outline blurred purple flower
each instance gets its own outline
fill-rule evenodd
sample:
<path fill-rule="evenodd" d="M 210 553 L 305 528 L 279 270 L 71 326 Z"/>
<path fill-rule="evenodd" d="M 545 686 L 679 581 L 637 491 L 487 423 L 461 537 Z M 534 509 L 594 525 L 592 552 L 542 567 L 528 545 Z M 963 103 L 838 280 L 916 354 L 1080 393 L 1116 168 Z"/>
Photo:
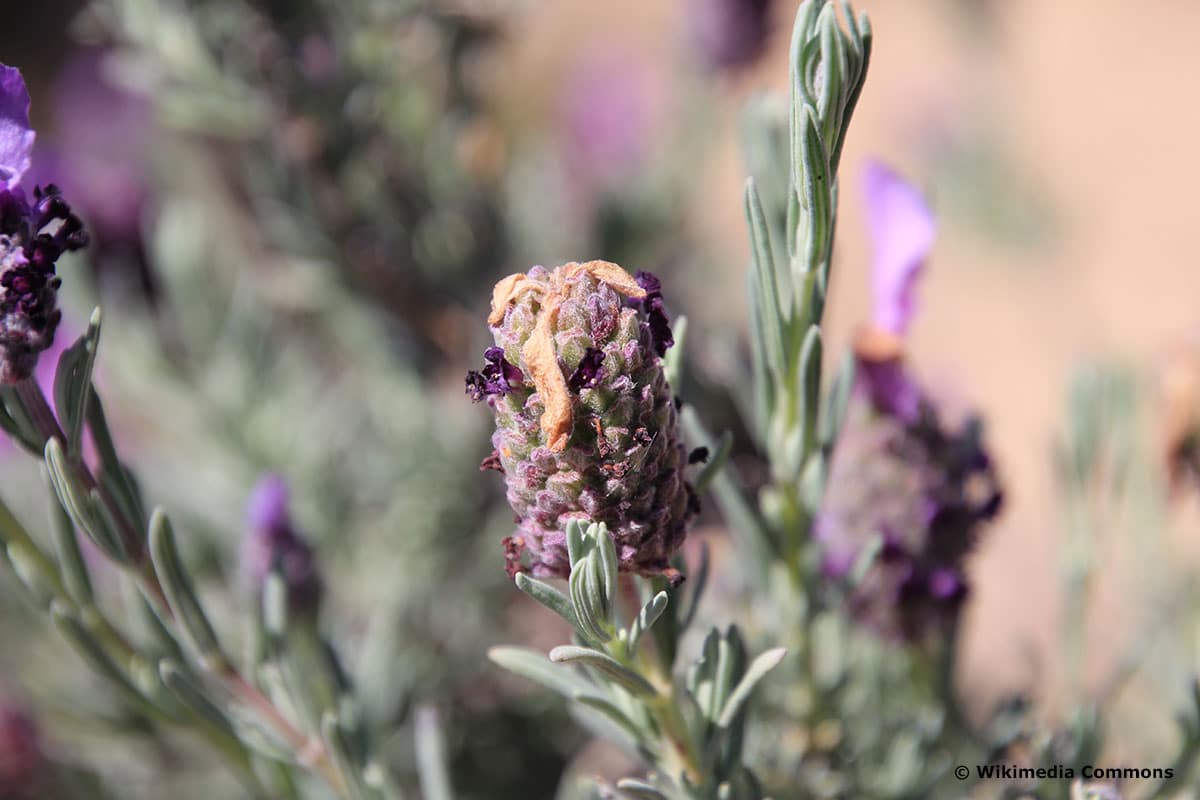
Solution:
<path fill-rule="evenodd" d="M 85 212 L 102 245 L 127 246 L 140 241 L 142 216 L 149 192 L 145 173 L 147 151 L 152 123 L 151 109 L 144 99 L 105 80 L 104 53 L 97 51 L 84 51 L 67 63 L 57 80 L 54 98 L 54 129 L 49 147 L 40 147 L 34 174 L 40 184 L 53 183 L 64 188 Z"/>
<path fill-rule="evenodd" d="M 974 418 L 957 430 L 943 424 L 936 406 L 908 370 L 903 359 L 903 337 L 914 315 L 914 286 L 935 237 L 932 216 L 917 190 L 879 163 L 869 163 L 864 177 L 874 250 L 872 267 L 874 304 L 872 324 L 859 332 L 855 342 L 857 360 L 856 387 L 832 458 L 826 492 L 814 531 L 822 550 L 824 573 L 833 580 L 847 581 L 869 542 L 879 540 L 879 548 L 848 588 L 849 611 L 858 620 L 887 638 L 916 643 L 953 625 L 969 589 L 964 564 L 985 523 L 998 513 L 1003 497 L 992 461 L 982 441 L 982 425 Z"/>
<path fill-rule="evenodd" d="M 569 178 L 588 194 L 609 188 L 615 183 L 633 176 L 646 161 L 654 125 L 655 107 L 649 66 L 638 58 L 627 53 L 600 52 L 583 56 L 566 79 L 561 97 L 561 112 L 564 155 Z"/>
<path fill-rule="evenodd" d="M 864 170 L 863 183 L 866 196 L 868 220 L 873 247 L 872 271 L 873 305 L 872 324 L 881 331 L 900 337 L 904 335 L 916 309 L 913 294 L 917 278 L 933 245 L 936 231 L 932 213 L 918 190 L 880 162 L 870 160 Z"/>
<path fill-rule="evenodd" d="M 19 71 L 0 64 L 0 172 L 6 181 L 0 191 L 0 383 L 15 384 L 30 377 L 36 368 L 40 353 L 51 347 L 61 315 L 57 307 L 57 290 L 61 282 L 55 273 L 55 263 L 62 253 L 83 247 L 88 240 L 79 217 L 74 215 L 56 186 L 35 187 L 31 203 L 19 183 L 30 167 L 30 150 L 35 136 L 28 122 L 29 96 Z"/>
<path fill-rule="evenodd" d="M 32 718 L 20 706 L 0 698 L 0 798 L 32 798 L 44 795 L 39 791 L 40 778 L 45 764 L 45 757 L 43 753 L 37 728 Z"/>
<path fill-rule="evenodd" d="M 31 154 L 36 135 L 30 125 L 29 118 L 30 98 L 19 69 L 0 64 L 0 179 L 5 190 L 15 188 L 31 165 Z"/>
<path fill-rule="evenodd" d="M 261 478 L 252 491 L 246 507 L 247 532 L 242 542 L 241 569 L 251 589 L 261 591 L 270 573 L 277 568 L 288 587 L 289 604 L 295 611 L 310 612 L 316 609 L 321 593 L 321 582 L 312 548 L 296 533 L 289 511 L 289 489 L 282 476 L 271 474 Z"/>
<path fill-rule="evenodd" d="M 746 66 L 756 61 L 766 49 L 770 31 L 771 0 L 692 0 L 686 4 L 686 22 L 692 45 L 712 69 L 731 70 Z"/>

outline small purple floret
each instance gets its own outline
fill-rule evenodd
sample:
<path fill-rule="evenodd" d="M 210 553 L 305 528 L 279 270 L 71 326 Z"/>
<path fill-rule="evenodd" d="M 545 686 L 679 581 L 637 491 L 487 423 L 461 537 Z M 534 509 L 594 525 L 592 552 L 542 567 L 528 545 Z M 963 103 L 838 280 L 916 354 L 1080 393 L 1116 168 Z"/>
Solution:
<path fill-rule="evenodd" d="M 252 491 L 246 507 L 247 533 L 242 543 L 241 562 L 242 572 L 253 590 L 260 592 L 272 570 L 278 570 L 287 585 L 290 605 L 297 610 L 313 610 L 316 606 L 321 592 L 321 582 L 312 548 L 297 534 L 290 515 L 288 486 L 281 476 L 272 474 L 262 477 Z"/>
<path fill-rule="evenodd" d="M 604 372 L 603 366 L 604 352 L 596 348 L 588 347 L 577 368 L 573 372 L 568 381 L 568 387 L 571 391 L 576 393 L 585 388 L 596 388 L 603 378 Z"/>
<path fill-rule="evenodd" d="M 658 277 L 648 271 L 639 271 L 634 278 L 646 293 L 646 297 L 636 302 L 647 312 L 649 328 L 655 351 L 661 357 L 665 355 L 666 350 L 675 344 L 665 309 L 661 287 L 661 282 Z"/>
<path fill-rule="evenodd" d="M 505 359 L 503 349 L 499 347 L 489 347 L 484 354 L 486 364 L 481 371 L 468 371 L 465 382 L 466 391 L 474 402 L 479 402 L 489 395 L 504 395 L 523 384 L 523 375 L 520 369 Z"/>

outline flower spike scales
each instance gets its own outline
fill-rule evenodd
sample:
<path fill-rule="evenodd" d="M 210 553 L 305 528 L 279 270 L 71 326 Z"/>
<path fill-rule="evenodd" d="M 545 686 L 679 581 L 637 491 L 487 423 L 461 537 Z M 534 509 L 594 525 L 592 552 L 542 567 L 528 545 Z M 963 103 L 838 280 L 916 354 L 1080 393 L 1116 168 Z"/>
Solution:
<path fill-rule="evenodd" d="M 632 274 L 608 261 L 570 262 L 549 271 L 540 267 L 504 278 L 494 288 L 489 322 L 497 345 L 486 353 L 488 366 L 467 376 L 467 390 L 476 399 L 486 398 L 496 417 L 495 452 L 484 464 L 503 470 L 519 530 L 505 544 L 509 571 L 565 577 L 569 571 L 565 529 L 570 520 L 605 522 L 613 536 L 621 570 L 646 575 L 671 574 L 668 560 L 681 544 L 697 503 L 684 474 L 688 459 L 677 429 L 676 409 L 660 358 L 672 341 L 658 279 L 649 273 Z"/>

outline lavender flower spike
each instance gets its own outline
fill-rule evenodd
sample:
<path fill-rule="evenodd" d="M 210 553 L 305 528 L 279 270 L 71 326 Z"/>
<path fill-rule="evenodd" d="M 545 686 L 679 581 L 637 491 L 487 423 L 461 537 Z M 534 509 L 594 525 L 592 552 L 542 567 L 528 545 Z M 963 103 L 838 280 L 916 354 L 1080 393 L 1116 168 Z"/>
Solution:
<path fill-rule="evenodd" d="M 855 345 L 858 364 L 857 383 L 833 454 L 825 494 L 815 527 L 827 578 L 849 582 L 853 567 L 865 558 L 870 561 L 846 588 L 852 616 L 889 639 L 912 642 L 922 641 L 952 626 L 969 591 L 964 563 L 986 523 L 998 513 L 1003 498 L 992 460 L 982 442 L 982 426 L 974 418 L 955 430 L 941 422 L 936 406 L 907 369 L 903 359 L 903 336 L 914 316 L 914 285 L 933 241 L 934 227 L 929 210 L 916 190 L 881 165 L 872 162 L 866 172 L 868 207 L 875 250 L 873 265 L 874 310 L 872 324 L 859 332 Z M 867 550 L 871 542 L 878 542 L 878 551 Z"/>
<path fill-rule="evenodd" d="M 606 523 L 614 541 L 621 571 L 652 575 L 669 572 L 669 558 L 681 544 L 696 506 L 692 490 L 683 477 L 688 458 L 677 431 L 676 411 L 659 354 L 671 339 L 657 279 L 645 272 L 636 279 L 613 263 L 597 261 L 567 264 L 550 271 L 540 267 L 503 279 L 495 288 L 490 320 L 500 363 L 488 356 L 493 376 L 513 368 L 521 374 L 519 380 L 505 378 L 506 391 L 484 392 L 496 419 L 495 450 L 483 465 L 503 471 L 518 529 L 505 543 L 509 573 L 529 570 L 539 576 L 567 576 L 570 570 L 564 531 L 571 519 Z"/>
<path fill-rule="evenodd" d="M 241 566 L 243 573 L 253 591 L 260 591 L 273 569 L 278 569 L 287 585 L 290 608 L 301 611 L 310 611 L 316 608 L 321 592 L 321 582 L 311 547 L 296 533 L 289 511 L 289 490 L 283 478 L 277 475 L 267 475 L 262 477 L 251 492 L 246 511 L 247 533 L 242 543 Z"/>
<path fill-rule="evenodd" d="M 32 376 L 41 352 L 52 346 L 61 314 L 57 308 L 57 290 L 61 282 L 55 272 L 56 260 L 65 252 L 83 247 L 88 240 L 82 224 L 53 185 L 33 189 L 33 203 L 28 202 L 19 182 L 29 168 L 34 134 L 28 124 L 29 97 L 19 70 L 0 64 L 0 181 L 4 182 L 0 189 L 0 384 L 15 384 Z"/>

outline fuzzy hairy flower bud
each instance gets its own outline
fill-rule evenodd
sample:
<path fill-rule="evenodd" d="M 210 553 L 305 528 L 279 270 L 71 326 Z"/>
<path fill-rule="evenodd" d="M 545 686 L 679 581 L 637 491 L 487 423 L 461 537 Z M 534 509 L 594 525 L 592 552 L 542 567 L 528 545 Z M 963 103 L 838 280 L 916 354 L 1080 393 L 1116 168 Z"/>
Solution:
<path fill-rule="evenodd" d="M 917 414 L 911 419 L 879 403 L 866 380 L 853 397 L 833 456 L 822 509 L 814 529 L 822 549 L 824 573 L 834 580 L 846 579 L 877 535 L 882 540 L 869 567 L 849 587 L 850 612 L 865 625 L 889 639 L 914 642 L 947 629 L 957 617 L 968 591 L 964 561 L 978 540 L 983 523 L 995 516 L 1003 499 L 992 463 L 981 441 L 981 427 L 971 419 L 959 431 L 946 428 L 927 399 L 919 397 Z"/>
<path fill-rule="evenodd" d="M 494 292 L 490 324 L 504 364 L 490 364 L 492 376 L 504 376 L 513 368 L 521 377 L 500 381 L 485 396 L 496 418 L 495 450 L 483 466 L 503 470 L 518 528 L 505 542 L 509 573 L 527 570 L 538 576 L 567 576 L 570 569 L 565 538 L 566 523 L 574 519 L 606 523 L 614 539 L 621 571 L 651 575 L 669 572 L 669 558 L 681 545 L 697 503 L 683 473 L 688 459 L 677 430 L 676 410 L 659 355 L 670 339 L 657 279 L 645 272 L 636 279 L 612 263 L 595 261 L 582 264 L 570 263 L 549 271 L 539 266 L 500 281 Z"/>

